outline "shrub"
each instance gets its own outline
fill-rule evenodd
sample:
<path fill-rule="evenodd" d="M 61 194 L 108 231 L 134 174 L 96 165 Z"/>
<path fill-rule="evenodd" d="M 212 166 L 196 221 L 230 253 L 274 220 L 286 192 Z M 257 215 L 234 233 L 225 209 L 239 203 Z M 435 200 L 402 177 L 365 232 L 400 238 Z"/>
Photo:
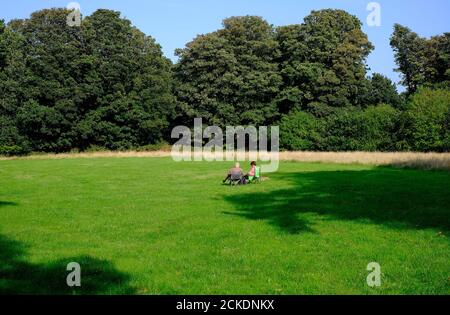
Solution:
<path fill-rule="evenodd" d="M 171 145 L 166 142 L 159 142 L 155 144 L 150 144 L 143 146 L 137 147 L 136 150 L 138 152 L 142 152 L 161 151 L 171 151 Z"/>
<path fill-rule="evenodd" d="M 400 113 L 399 111 L 387 104 L 381 104 L 377 106 L 371 106 L 365 109 L 361 114 L 361 118 L 363 121 L 363 132 L 360 136 L 360 150 L 376 151 L 374 150 L 383 151 L 390 151 L 395 150 L 396 134 L 396 130 L 398 126 Z"/>
<path fill-rule="evenodd" d="M 108 149 L 104 147 L 93 144 L 86 149 L 81 151 L 83 152 L 92 153 L 100 152 L 104 152 L 108 151 Z"/>
<path fill-rule="evenodd" d="M 20 134 L 13 121 L 5 116 L 0 116 L 0 155 L 5 155 L 9 156 L 16 155 L 23 155 L 29 153 L 29 146 L 27 142 Z"/>
<path fill-rule="evenodd" d="M 344 151 L 357 150 L 359 146 L 358 143 L 358 134 L 363 127 L 358 125 L 363 122 L 358 116 L 359 113 L 355 110 L 346 109 L 342 109 L 335 112 L 335 114 L 331 115 L 326 118 L 326 126 L 324 135 L 325 143 L 325 150 L 332 151 Z"/>
<path fill-rule="evenodd" d="M 351 151 L 355 150 L 366 151 L 386 151 L 394 149 L 395 137 L 395 132 L 398 122 L 399 116 L 399 112 L 389 105 L 382 104 L 377 106 L 370 106 L 364 110 L 354 109 L 343 109 L 326 118 L 326 127 L 324 136 L 325 142 L 325 149 L 332 151 Z"/>
<path fill-rule="evenodd" d="M 0 145 L 0 155 L 9 156 L 16 156 L 23 155 L 29 152 L 22 147 L 17 145 L 16 145 Z"/>
<path fill-rule="evenodd" d="M 321 135 L 323 132 L 324 126 L 321 120 L 306 112 L 297 111 L 290 114 L 283 116 L 280 122 L 280 148 L 287 150 L 320 150 L 322 146 L 322 139 Z"/>
<path fill-rule="evenodd" d="M 416 151 L 444 151 L 448 150 L 448 117 L 450 109 L 450 91 L 446 90 L 434 90 L 426 88 L 422 88 L 412 96 L 408 103 L 407 108 L 402 117 L 400 133 L 399 134 L 401 143 L 407 144 L 408 149 Z"/>
<path fill-rule="evenodd" d="M 446 117 L 444 123 L 443 134 L 443 151 L 448 152 L 450 151 L 450 109 L 449 109 L 446 115 Z"/>

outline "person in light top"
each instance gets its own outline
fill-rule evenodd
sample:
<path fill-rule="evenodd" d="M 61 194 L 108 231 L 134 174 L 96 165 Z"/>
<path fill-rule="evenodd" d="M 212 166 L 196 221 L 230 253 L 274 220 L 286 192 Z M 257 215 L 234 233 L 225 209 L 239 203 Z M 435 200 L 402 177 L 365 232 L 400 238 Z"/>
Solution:
<path fill-rule="evenodd" d="M 242 168 L 241 170 L 240 163 L 237 162 L 234 167 L 229 170 L 227 174 L 227 176 L 223 181 L 224 183 L 232 178 L 232 176 L 239 176 L 241 179 L 244 175 Z"/>

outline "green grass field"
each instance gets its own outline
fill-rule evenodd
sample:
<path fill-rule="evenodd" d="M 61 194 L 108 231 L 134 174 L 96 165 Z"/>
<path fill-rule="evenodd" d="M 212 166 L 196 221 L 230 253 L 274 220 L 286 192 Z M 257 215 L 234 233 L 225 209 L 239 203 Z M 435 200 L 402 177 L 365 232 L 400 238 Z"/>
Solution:
<path fill-rule="evenodd" d="M 443 171 L 424 171 L 352 165 L 281 163 L 280 170 L 263 183 L 240 187 L 228 187 L 220 184 L 229 163 L 176 163 L 168 158 L 99 158 L 95 159 L 29 160 L 0 161 L 0 293 L 69 294 L 371 294 L 450 294 L 450 173 Z M 71 261 L 80 262 L 82 270 L 82 288 L 75 289 L 66 287 L 66 265 Z M 371 289 L 366 283 L 368 262 L 378 262 L 382 269 L 382 286 Z"/>

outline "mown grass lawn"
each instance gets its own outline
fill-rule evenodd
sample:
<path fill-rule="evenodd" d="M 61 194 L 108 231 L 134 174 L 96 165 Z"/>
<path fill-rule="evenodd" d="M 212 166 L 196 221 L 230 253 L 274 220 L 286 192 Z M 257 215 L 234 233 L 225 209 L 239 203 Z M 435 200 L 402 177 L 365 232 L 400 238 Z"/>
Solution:
<path fill-rule="evenodd" d="M 230 163 L 176 163 L 168 158 L 99 158 L 95 159 L 33 160 L 0 161 L 0 293 L 135 294 L 450 294 L 450 172 L 410 170 L 352 165 L 282 163 L 278 173 L 267 175 L 271 178 L 261 184 L 235 188 L 219 185 Z M 82 270 L 82 288 L 73 289 L 66 286 L 66 265 L 71 261 L 80 262 Z M 378 288 L 369 288 L 366 283 L 368 262 L 378 262 L 382 269 L 382 285 Z"/>

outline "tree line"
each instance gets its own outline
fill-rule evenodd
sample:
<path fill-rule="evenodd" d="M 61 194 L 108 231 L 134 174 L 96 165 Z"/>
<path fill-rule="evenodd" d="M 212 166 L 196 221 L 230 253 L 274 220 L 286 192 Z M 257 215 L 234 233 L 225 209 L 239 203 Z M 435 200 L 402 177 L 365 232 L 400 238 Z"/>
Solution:
<path fill-rule="evenodd" d="M 0 20 L 0 154 L 25 154 L 31 152 L 62 152 L 103 148 L 113 150 L 133 149 L 170 142 L 170 130 L 177 125 L 192 126 L 195 117 L 202 117 L 205 124 L 221 127 L 243 125 L 280 125 L 281 147 L 287 150 L 450 151 L 450 33 L 423 39 L 405 26 L 395 25 L 391 43 L 406 92 L 399 94 L 394 83 L 382 74 L 368 74 L 366 58 L 374 48 L 363 31 L 358 18 L 344 11 L 329 9 L 311 12 L 301 24 L 275 27 L 260 17 L 250 16 L 225 18 L 221 29 L 197 37 L 175 52 L 179 60 L 174 64 L 163 55 L 160 45 L 151 37 L 146 35 L 115 11 L 101 9 L 84 18 L 80 26 L 72 27 L 67 24 L 68 9 L 48 9 L 35 12 L 27 19 L 10 21 L 7 25 Z"/>

